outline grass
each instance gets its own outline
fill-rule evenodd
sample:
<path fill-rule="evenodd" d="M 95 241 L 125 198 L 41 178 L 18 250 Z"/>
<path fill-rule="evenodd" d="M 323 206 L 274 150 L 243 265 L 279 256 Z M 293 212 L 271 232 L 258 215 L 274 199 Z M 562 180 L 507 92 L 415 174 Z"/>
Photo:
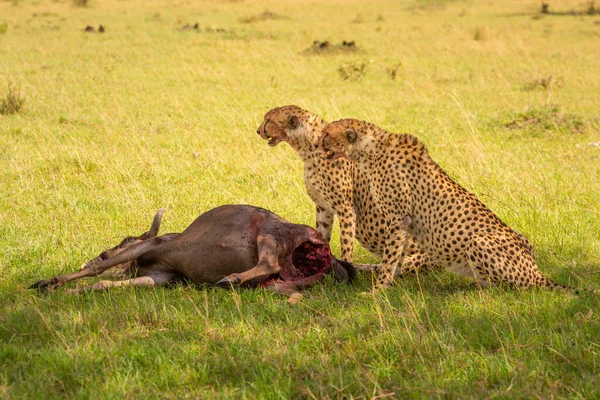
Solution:
<path fill-rule="evenodd" d="M 21 109 L 25 101 L 25 99 L 21 96 L 19 88 L 9 81 L 7 88 L 6 95 L 0 99 L 0 115 L 3 114 L 4 115 L 18 113 Z"/>
<path fill-rule="evenodd" d="M 531 240 L 542 272 L 556 281 L 576 287 L 600 288 L 600 168 L 598 148 L 600 91 L 597 17 L 567 13 L 582 6 L 573 0 L 551 5 L 558 14 L 539 15 L 539 2 L 373 1 L 276 2 L 265 0 L 183 2 L 106 0 L 74 8 L 72 1 L 0 1 L 0 16 L 10 28 L 0 36 L 0 88 L 17 81 L 27 105 L 18 113 L 0 117 L 0 397 L 13 398 L 377 398 L 591 398 L 600 397 L 600 304 L 597 296 L 497 287 L 480 291 L 471 282 L 444 272 L 404 278 L 377 299 L 359 296 L 371 285 L 371 276 L 362 276 L 354 287 L 331 283 L 308 290 L 303 301 L 291 308 L 281 297 L 262 291 L 195 290 L 187 286 L 150 290 L 128 288 L 73 297 L 61 291 L 43 296 L 25 289 L 37 280 L 73 270 L 126 235 L 144 232 L 158 208 L 167 207 L 162 232 L 180 231 L 204 210 L 226 203 L 248 203 L 268 208 L 294 222 L 313 224 L 313 206 L 304 190 L 301 162 L 286 144 L 270 149 L 255 133 L 264 113 L 275 106 L 294 103 L 332 120 L 344 117 L 363 118 L 395 132 L 413 132 L 426 143 L 433 157 L 460 183 L 478 195 L 502 219 Z M 355 41 L 360 51 L 305 54 L 315 41 Z M 339 66 L 369 64 L 361 80 L 343 80 Z M 107 26 L 102 36 L 83 33 L 85 26 Z M 247 24 L 241 21 L 266 12 L 286 19 L 258 18 Z M 360 247 L 355 258 L 359 262 L 375 261 Z M 197 23 L 203 29 L 182 31 L 181 26 Z M 337 229 L 332 244 L 339 255 Z"/>

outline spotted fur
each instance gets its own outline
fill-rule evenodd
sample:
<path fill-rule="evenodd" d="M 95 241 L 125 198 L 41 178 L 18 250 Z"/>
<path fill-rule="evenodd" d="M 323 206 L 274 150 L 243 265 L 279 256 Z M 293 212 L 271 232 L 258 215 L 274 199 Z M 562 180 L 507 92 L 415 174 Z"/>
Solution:
<path fill-rule="evenodd" d="M 474 195 L 455 182 L 431 159 L 425 146 L 416 137 L 406 134 L 392 134 L 364 121 L 347 119 L 333 122 L 323 129 L 319 144 L 324 157 L 331 162 L 346 158 L 356 162 L 360 174 L 369 175 L 373 199 L 381 208 L 385 221 L 385 243 L 382 263 L 374 290 L 387 287 L 392 283 L 397 265 L 403 271 L 402 264 L 407 235 L 411 233 L 421 247 L 435 263 L 442 265 L 449 270 L 476 280 L 482 285 L 503 282 L 525 287 L 541 286 L 567 288 L 543 276 L 537 266 L 529 241 L 504 223 Z"/>
<path fill-rule="evenodd" d="M 360 175 L 354 164 L 344 158 L 329 162 L 323 159 L 317 145 L 318 139 L 327 122 L 318 116 L 297 106 L 292 105 L 274 108 L 265 114 L 264 119 L 257 132 L 263 139 L 268 140 L 271 147 L 285 140 L 297 153 L 304 163 L 304 179 L 307 191 L 316 206 L 316 228 L 326 240 L 330 242 L 335 214 L 337 215 L 340 227 L 341 259 L 351 263 L 354 240 L 355 236 L 362 246 L 377 257 L 382 257 L 384 249 L 384 242 L 382 234 L 385 224 L 383 216 L 369 191 L 369 182 L 365 175 Z M 428 268 L 428 258 L 418 249 L 418 245 L 409 237 L 406 254 L 404 270 L 412 272 Z"/>

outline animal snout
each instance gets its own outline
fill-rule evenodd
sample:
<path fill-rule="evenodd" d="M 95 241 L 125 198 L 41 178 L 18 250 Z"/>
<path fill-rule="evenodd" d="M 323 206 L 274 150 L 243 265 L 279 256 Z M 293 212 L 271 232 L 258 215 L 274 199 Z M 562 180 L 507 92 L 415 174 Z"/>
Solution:
<path fill-rule="evenodd" d="M 269 121 L 267 118 L 258 128 L 256 132 L 258 134 L 262 136 L 268 137 L 267 130 L 268 129 L 266 129 L 269 122 Z"/>

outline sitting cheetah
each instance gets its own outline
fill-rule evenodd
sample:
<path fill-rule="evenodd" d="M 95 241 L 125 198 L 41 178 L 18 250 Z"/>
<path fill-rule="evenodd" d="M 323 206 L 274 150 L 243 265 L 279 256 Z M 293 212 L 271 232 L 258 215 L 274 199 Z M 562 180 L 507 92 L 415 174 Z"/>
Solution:
<path fill-rule="evenodd" d="M 257 132 L 272 147 L 285 140 L 298 154 L 304 163 L 304 179 L 308 194 L 316 205 L 316 228 L 326 241 L 330 241 L 334 218 L 337 213 L 340 226 L 341 240 L 341 260 L 352 262 L 353 247 L 355 234 L 360 243 L 370 252 L 379 258 L 383 255 L 384 245 L 382 234 L 386 222 L 369 192 L 367 176 L 358 174 L 358 169 L 349 160 L 341 159 L 329 163 L 322 159 L 317 143 L 322 130 L 327 123 L 318 116 L 297 106 L 291 105 L 273 109 L 265 114 L 264 119 Z M 409 271 L 425 270 L 428 266 L 428 258 L 418 250 L 416 243 L 409 235 L 404 270 Z M 357 265 L 361 269 L 367 269 L 367 266 Z"/>
<path fill-rule="evenodd" d="M 429 155 L 423 143 L 411 135 L 389 133 L 368 122 L 347 119 L 330 123 L 323 129 L 319 144 L 320 150 L 331 163 L 343 157 L 355 161 L 361 173 L 370 176 L 372 194 L 385 216 L 386 226 L 385 238 L 386 243 L 378 279 L 373 291 L 387 287 L 392 283 L 396 267 L 400 265 L 400 274 L 403 273 L 403 251 L 408 233 L 412 234 L 433 261 L 456 273 L 476 279 L 483 286 L 495 282 L 504 282 L 525 287 L 541 286 L 567 288 L 552 281 L 541 274 L 534 259 L 531 246 L 527 239 L 507 226 L 475 196 L 453 181 Z"/>

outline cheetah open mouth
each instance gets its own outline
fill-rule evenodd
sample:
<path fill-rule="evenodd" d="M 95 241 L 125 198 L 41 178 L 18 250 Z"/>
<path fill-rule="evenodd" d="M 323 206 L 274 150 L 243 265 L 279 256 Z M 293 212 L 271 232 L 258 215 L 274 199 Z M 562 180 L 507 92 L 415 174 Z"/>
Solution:
<path fill-rule="evenodd" d="M 280 138 L 274 137 L 268 136 L 270 135 L 265 134 L 267 140 L 269 140 L 268 143 L 269 146 L 273 147 L 277 145 L 281 140 Z"/>
<path fill-rule="evenodd" d="M 331 162 L 336 159 L 339 158 L 339 155 L 332 151 L 328 152 L 325 152 L 325 159 L 330 162 Z"/>

